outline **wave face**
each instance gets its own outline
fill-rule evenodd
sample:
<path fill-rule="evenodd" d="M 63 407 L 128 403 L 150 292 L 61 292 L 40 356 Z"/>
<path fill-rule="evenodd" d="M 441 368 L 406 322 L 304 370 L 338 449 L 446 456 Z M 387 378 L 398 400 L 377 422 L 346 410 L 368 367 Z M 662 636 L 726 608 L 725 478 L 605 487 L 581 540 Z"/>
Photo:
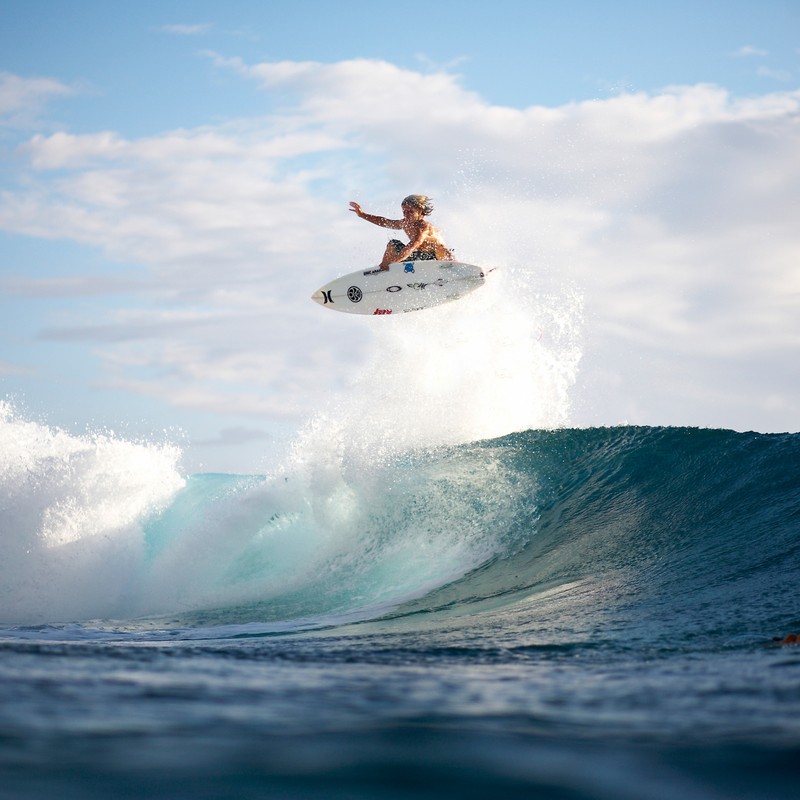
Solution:
<path fill-rule="evenodd" d="M 391 617 L 412 625 L 439 615 L 464 616 L 483 609 L 538 604 L 539 614 L 568 614 L 574 627 L 588 608 L 587 627 L 603 612 L 605 633 L 659 640 L 761 631 L 799 617 L 794 588 L 800 556 L 800 436 L 676 428 L 633 428 L 534 430 L 473 443 L 377 454 L 319 445 L 327 437 L 311 436 L 314 445 L 297 449 L 279 474 L 269 476 L 199 475 L 183 479 L 176 470 L 177 455 L 171 448 L 125 443 L 106 437 L 72 437 L 4 416 L 3 502 L 0 511 L 0 621 L 9 626 L 104 619 L 188 630 L 232 625 L 236 629 L 288 630 Z"/>
<path fill-rule="evenodd" d="M 519 433 L 482 446 L 503 461 L 509 472 L 535 482 L 536 517 L 510 516 L 505 540 L 524 542 L 519 550 L 489 564 L 416 604 L 419 611 L 509 604 L 523 598 L 533 612 L 548 611 L 555 626 L 568 617 L 571 636 L 578 629 L 600 632 L 604 639 L 624 638 L 632 644 L 680 646 L 704 637 L 715 640 L 745 635 L 761 639 L 784 626 L 797 626 L 800 611 L 795 588 L 800 559 L 800 437 L 796 434 L 764 434 L 685 428 L 621 427 L 617 428 Z"/>

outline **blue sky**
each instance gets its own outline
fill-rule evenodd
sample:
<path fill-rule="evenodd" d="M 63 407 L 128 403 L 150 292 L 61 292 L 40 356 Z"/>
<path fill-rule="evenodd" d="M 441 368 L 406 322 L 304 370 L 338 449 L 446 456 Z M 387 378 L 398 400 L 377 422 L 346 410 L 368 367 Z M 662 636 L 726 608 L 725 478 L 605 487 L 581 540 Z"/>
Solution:
<path fill-rule="evenodd" d="M 264 467 L 264 453 L 295 431 L 375 361 L 377 351 L 430 335 L 430 321 L 402 323 L 415 329 L 365 327 L 313 307 L 307 296 L 330 277 L 374 262 L 384 247 L 383 234 L 348 215 L 347 200 L 358 199 L 367 210 L 388 214 L 405 193 L 425 191 L 438 200 L 435 219 L 464 260 L 502 265 L 507 276 L 490 300 L 488 343 L 509 353 L 510 318 L 524 318 L 532 307 L 500 310 L 527 285 L 539 292 L 533 315 L 579 315 L 580 365 L 570 377 L 570 413 L 519 419 L 514 424 L 697 424 L 769 431 L 798 429 L 798 187 L 800 183 L 800 4 L 793 2 L 592 3 L 438 2 L 408 7 L 382 2 L 26 2 L 0 2 L 0 389 L 17 411 L 71 431 L 107 427 L 133 438 L 176 437 L 186 448 L 186 469 L 249 471 Z M 383 380 L 396 395 L 413 367 L 401 365 Z M 493 386 L 509 394 L 520 390 L 487 368 Z M 515 356 L 535 359 L 530 347 Z"/>

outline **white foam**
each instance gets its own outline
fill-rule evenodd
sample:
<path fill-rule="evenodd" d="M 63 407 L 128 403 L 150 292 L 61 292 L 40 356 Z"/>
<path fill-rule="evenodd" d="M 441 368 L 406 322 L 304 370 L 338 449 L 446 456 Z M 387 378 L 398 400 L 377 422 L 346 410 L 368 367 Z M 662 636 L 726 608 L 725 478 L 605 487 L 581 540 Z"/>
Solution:
<path fill-rule="evenodd" d="M 7 403 L 0 403 L 0 621 L 19 624 L 113 616 L 125 611 L 126 597 L 140 574 L 143 542 L 139 521 L 149 512 L 164 506 L 184 483 L 176 469 L 179 452 L 176 447 L 126 442 L 110 434 L 73 435 L 38 423 L 19 419 Z"/>
<path fill-rule="evenodd" d="M 463 443 L 529 429 L 551 429 L 568 423 L 570 406 L 569 392 L 575 381 L 581 356 L 582 297 L 566 289 L 558 295 L 540 295 L 532 287 L 527 273 L 499 269 L 490 275 L 486 286 L 457 302 L 431 310 L 377 320 L 375 346 L 371 359 L 354 378 L 351 388 L 332 403 L 325 413 L 325 425 L 339 428 L 351 451 L 357 447 L 375 452 L 399 452 L 415 448 Z"/>

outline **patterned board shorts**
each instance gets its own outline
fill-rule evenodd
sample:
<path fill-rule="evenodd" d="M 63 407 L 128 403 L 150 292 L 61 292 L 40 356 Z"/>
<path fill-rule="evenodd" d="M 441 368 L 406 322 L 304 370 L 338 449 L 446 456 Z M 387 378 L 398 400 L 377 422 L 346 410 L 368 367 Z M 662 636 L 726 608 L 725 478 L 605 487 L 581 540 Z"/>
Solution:
<path fill-rule="evenodd" d="M 435 252 L 427 251 L 415 250 L 404 260 L 436 260 L 436 256 Z M 393 239 L 388 242 L 394 249 L 396 254 L 402 251 L 406 245 L 399 240 Z"/>

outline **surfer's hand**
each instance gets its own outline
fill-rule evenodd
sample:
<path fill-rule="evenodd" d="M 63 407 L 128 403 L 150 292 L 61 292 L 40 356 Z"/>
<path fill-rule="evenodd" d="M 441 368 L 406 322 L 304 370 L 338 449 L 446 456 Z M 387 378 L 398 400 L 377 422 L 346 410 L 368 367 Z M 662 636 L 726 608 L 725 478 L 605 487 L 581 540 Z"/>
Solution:
<path fill-rule="evenodd" d="M 356 202 L 351 201 L 349 205 L 351 206 L 350 210 L 357 214 L 359 217 L 363 216 L 363 212 L 359 204 Z"/>

